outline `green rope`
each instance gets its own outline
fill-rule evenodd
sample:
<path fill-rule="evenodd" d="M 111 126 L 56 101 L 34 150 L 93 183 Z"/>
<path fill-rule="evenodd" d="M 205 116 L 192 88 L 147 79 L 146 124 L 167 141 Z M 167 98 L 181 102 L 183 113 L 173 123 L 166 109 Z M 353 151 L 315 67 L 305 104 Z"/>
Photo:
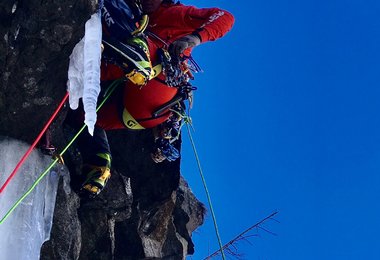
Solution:
<path fill-rule="evenodd" d="M 203 172 L 195 145 L 194 141 L 192 137 L 189 125 L 189 123 L 186 124 L 191 144 L 195 155 L 199 170 L 200 174 L 203 184 L 206 194 L 211 213 L 214 225 L 215 230 L 219 245 L 222 258 L 224 260 L 226 259 L 224 252 L 223 246 L 219 232 L 218 226 L 217 225 L 216 218 L 211 201 L 211 197 L 208 190 Z"/>
<path fill-rule="evenodd" d="M 78 137 L 83 131 L 86 127 L 84 124 L 81 128 L 62 151 L 59 155 L 59 157 L 54 160 L 48 167 L 37 179 L 32 185 L 15 203 L 8 211 L 0 221 L 0 226 L 10 215 L 19 205 L 35 188 L 41 181 L 50 171 L 53 166 L 57 163 L 59 159 L 58 158 L 62 156 L 69 148 Z M 106 92 L 105 96 L 103 100 L 98 107 L 96 111 L 100 111 L 99 110 L 104 104 L 109 97 L 119 84 L 123 81 L 122 79 L 118 79 L 113 82 L 108 88 Z"/>

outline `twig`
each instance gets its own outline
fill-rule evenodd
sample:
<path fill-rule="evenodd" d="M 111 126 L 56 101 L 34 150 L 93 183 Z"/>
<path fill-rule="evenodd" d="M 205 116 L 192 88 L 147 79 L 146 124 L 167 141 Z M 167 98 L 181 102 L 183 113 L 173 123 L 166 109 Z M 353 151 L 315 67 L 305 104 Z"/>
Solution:
<path fill-rule="evenodd" d="M 268 220 L 274 220 L 278 222 L 277 220 L 273 219 L 273 217 L 279 212 L 277 211 L 276 211 L 261 220 L 244 231 L 231 240 L 222 247 L 227 252 L 231 255 L 238 259 L 239 259 L 243 256 L 242 255 L 238 253 L 238 249 L 234 244 L 242 240 L 249 242 L 248 239 L 249 238 L 253 236 L 258 236 L 258 234 L 244 235 L 246 234 L 253 229 L 257 228 L 257 233 L 260 229 L 270 234 L 275 235 L 277 235 L 276 234 L 262 227 L 261 225 Z M 207 260 L 219 255 L 221 250 L 220 249 L 203 259 Z"/>

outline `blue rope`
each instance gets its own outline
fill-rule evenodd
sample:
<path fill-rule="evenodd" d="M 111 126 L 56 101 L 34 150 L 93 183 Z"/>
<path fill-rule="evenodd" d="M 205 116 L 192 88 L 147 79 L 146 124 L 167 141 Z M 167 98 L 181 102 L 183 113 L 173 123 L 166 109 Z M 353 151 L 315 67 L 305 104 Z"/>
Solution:
<path fill-rule="evenodd" d="M 205 190 L 209 206 L 213 221 L 215 230 L 219 245 L 222 258 L 224 260 L 226 259 L 223 248 L 223 246 L 219 232 L 218 225 L 217 227 L 216 217 L 213 208 L 210 195 L 207 187 L 206 182 L 200 162 L 193 138 L 192 137 L 188 121 L 187 124 L 186 124 L 190 140 L 198 166 L 203 185 Z"/>

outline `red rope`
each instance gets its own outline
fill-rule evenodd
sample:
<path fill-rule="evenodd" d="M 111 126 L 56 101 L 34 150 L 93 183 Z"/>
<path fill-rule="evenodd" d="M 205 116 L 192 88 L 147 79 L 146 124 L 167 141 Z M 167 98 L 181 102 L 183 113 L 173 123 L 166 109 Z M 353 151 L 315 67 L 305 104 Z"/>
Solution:
<path fill-rule="evenodd" d="M 68 91 L 57 108 L 53 114 L 40 133 L 33 143 L 26 152 L 20 160 L 8 178 L 0 189 L 0 195 L 3 191 L 7 186 L 18 170 L 25 161 L 35 147 L 38 143 L 52 122 L 63 106 L 67 99 L 69 95 Z"/>

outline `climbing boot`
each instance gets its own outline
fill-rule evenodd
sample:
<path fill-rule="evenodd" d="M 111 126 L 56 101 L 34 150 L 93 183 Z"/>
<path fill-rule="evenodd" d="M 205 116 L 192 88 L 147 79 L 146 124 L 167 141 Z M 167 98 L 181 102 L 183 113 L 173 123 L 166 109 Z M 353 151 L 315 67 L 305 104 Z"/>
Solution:
<path fill-rule="evenodd" d="M 86 193 L 91 196 L 95 196 L 99 194 L 104 188 L 107 182 L 111 176 L 110 169 L 110 168 L 103 166 L 105 167 L 92 166 L 92 170 L 87 174 L 87 178 L 85 182 L 83 183 L 82 187 L 82 191 Z"/>

